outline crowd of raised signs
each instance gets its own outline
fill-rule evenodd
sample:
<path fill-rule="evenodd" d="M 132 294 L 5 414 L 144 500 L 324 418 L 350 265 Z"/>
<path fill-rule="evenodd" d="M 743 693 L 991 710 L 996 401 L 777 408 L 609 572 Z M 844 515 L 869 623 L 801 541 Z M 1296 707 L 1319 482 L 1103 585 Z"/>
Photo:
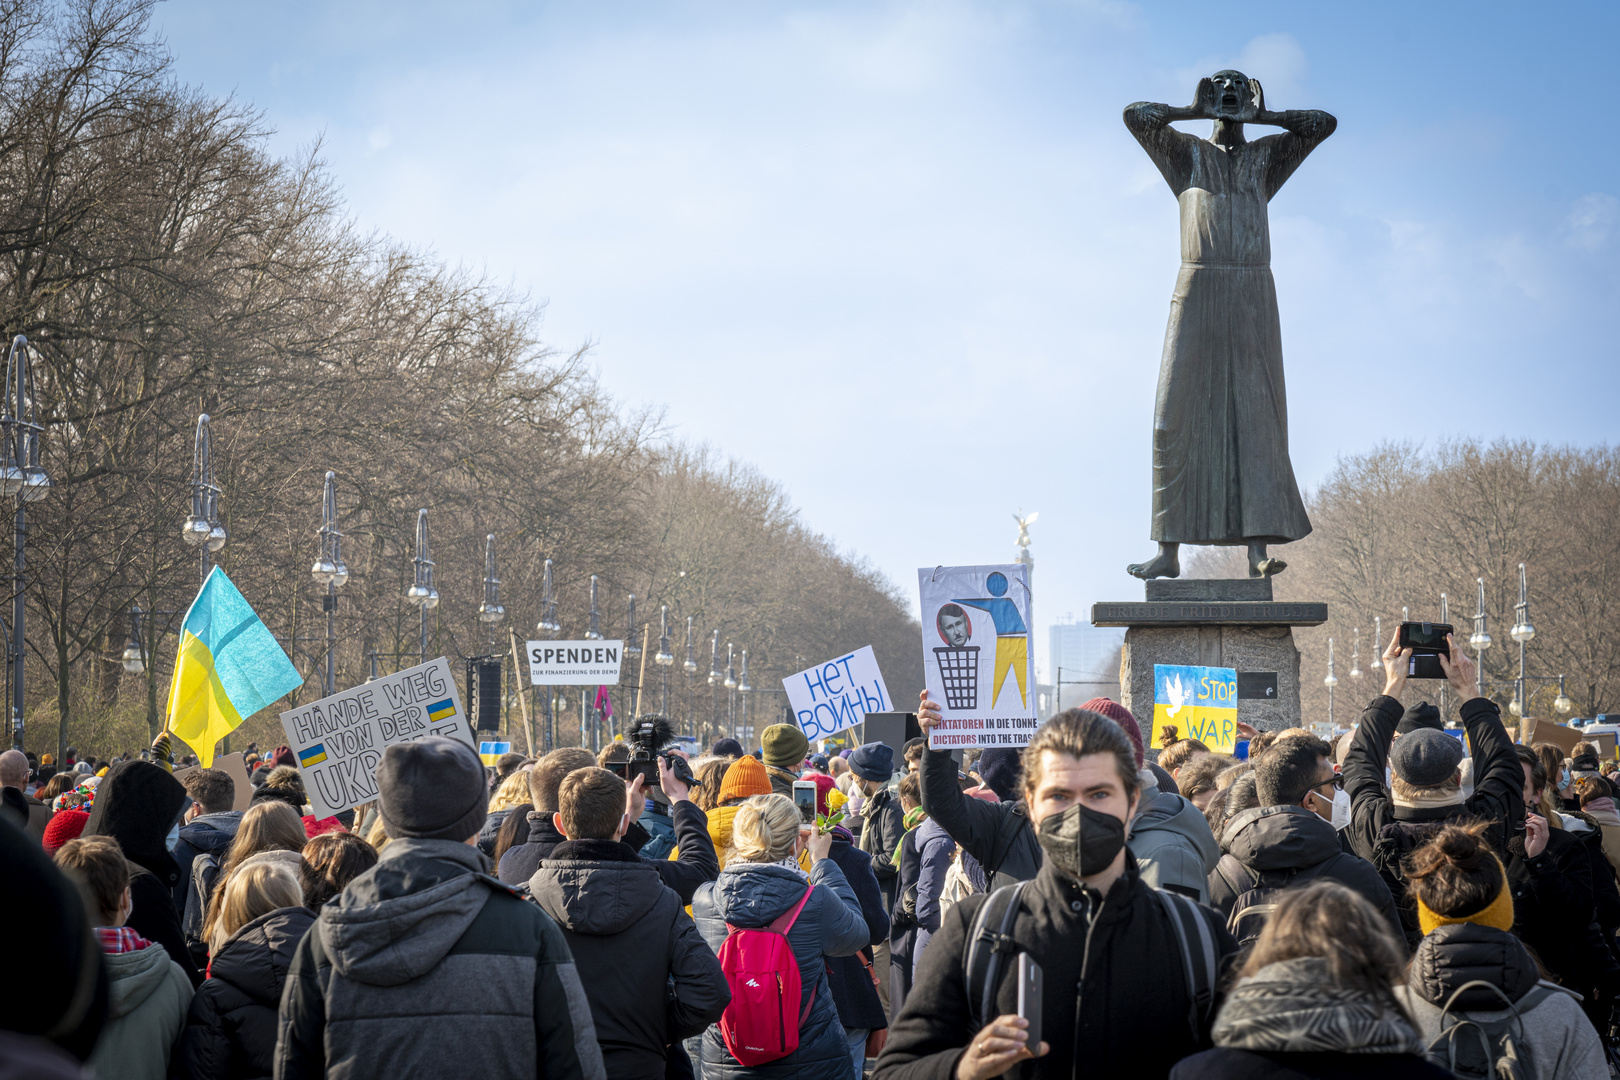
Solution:
<path fill-rule="evenodd" d="M 477 1077 L 702 1078 L 706 1080 L 987 1080 L 991 1077 L 1610 1077 L 1620 980 L 1620 829 L 1614 765 L 1591 746 L 1520 745 L 1491 700 L 1472 696 L 1473 666 L 1455 651 L 1446 666 L 1461 705 L 1459 734 L 1429 703 L 1403 704 L 1405 663 L 1391 645 L 1388 685 L 1335 746 L 1302 729 L 1253 733 L 1243 762 L 1186 739 L 1145 754 L 1141 726 L 1124 707 L 1101 697 L 1044 722 L 1027 748 L 965 754 L 874 742 L 818 754 L 794 725 L 766 727 L 756 749 L 725 738 L 678 769 L 667 755 L 639 762 L 625 743 L 482 762 L 468 745 L 440 737 L 388 747 L 377 770 L 377 801 L 328 819 L 314 817 L 289 750 L 247 754 L 251 796 L 222 768 L 176 768 L 165 745 L 121 761 L 0 754 L 0 887 L 9 949 L 0 1032 L 0 1078 Z M 940 716 L 925 692 L 917 713 L 925 733 Z"/>

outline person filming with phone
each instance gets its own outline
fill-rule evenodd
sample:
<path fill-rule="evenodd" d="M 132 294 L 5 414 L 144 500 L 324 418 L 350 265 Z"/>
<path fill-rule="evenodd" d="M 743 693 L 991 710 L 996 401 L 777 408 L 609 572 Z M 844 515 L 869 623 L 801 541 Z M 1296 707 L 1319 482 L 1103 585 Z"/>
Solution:
<path fill-rule="evenodd" d="M 1538 816 L 1526 817 L 1523 774 L 1513 742 L 1502 724 L 1497 704 L 1475 692 L 1475 663 L 1458 647 L 1449 626 L 1408 622 L 1397 629 L 1382 657 L 1387 680 L 1383 693 L 1367 705 L 1343 763 L 1344 788 L 1351 798 L 1351 818 L 1346 830 L 1355 853 L 1375 865 L 1396 901 L 1409 947 L 1415 947 L 1423 936 L 1416 905 L 1408 893 L 1401 862 L 1450 823 L 1487 822 L 1486 838 L 1501 859 L 1509 859 L 1509 839 L 1518 834 L 1531 856 L 1540 855 L 1547 843 L 1547 822 Z M 1439 710 L 1425 701 L 1406 709 L 1399 698 L 1413 678 L 1445 678 L 1462 703 L 1459 710 L 1473 755 L 1474 793 L 1466 796 L 1461 785 L 1462 741 L 1444 729 Z"/>
<path fill-rule="evenodd" d="M 944 916 L 918 966 L 914 986 L 891 1030 L 873 1080 L 990 1080 L 1035 1059 L 1020 1075 L 1165 1077 L 1179 1059 L 1207 1047 L 1221 975 L 1238 948 L 1217 914 L 1185 897 L 1148 887 L 1124 843 L 1142 794 L 1132 744 L 1114 720 L 1088 710 L 1070 709 L 1044 723 L 1023 753 L 1023 795 L 1044 859 L 1033 879 L 962 899 Z M 923 717 L 925 732 L 935 719 Z"/>

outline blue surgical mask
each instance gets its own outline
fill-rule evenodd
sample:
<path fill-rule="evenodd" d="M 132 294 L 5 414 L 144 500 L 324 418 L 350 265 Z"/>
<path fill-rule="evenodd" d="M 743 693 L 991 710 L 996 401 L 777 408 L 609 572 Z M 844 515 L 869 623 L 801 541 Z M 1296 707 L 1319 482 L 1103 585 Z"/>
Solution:
<path fill-rule="evenodd" d="M 1559 786 L 1567 788 L 1570 783 L 1570 778 L 1571 774 L 1569 765 L 1567 763 L 1561 767 Z"/>
<path fill-rule="evenodd" d="M 179 837 L 179 825 L 177 823 L 171 827 L 166 836 L 165 843 L 167 850 L 172 853 L 177 845 Z"/>

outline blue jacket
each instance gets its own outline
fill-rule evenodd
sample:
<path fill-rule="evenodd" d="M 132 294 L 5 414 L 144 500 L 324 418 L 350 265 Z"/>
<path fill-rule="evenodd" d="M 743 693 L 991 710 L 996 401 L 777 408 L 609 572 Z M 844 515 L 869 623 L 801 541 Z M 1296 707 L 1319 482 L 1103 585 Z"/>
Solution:
<path fill-rule="evenodd" d="M 815 998 L 801 1030 L 798 1050 L 776 1061 L 752 1068 L 743 1066 L 727 1052 L 717 1025 L 711 1025 L 702 1036 L 702 1076 L 708 1080 L 848 1080 L 851 1068 L 849 1050 L 826 974 L 826 957 L 850 956 L 870 942 L 871 932 L 854 892 L 836 863 L 830 858 L 813 863 L 808 880 L 816 888 L 787 935 L 801 974 L 801 1002 Z M 805 875 L 784 865 L 733 861 L 721 871 L 718 880 L 701 885 L 693 898 L 693 915 L 706 942 L 717 954 L 728 936 L 727 923 L 740 928 L 763 928 L 798 903 L 806 888 Z"/>

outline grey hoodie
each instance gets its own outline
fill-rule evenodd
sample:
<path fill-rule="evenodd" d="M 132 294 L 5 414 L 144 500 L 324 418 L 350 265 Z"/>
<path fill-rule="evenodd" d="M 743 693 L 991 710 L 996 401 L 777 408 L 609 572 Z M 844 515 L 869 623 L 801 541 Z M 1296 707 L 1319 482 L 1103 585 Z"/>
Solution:
<path fill-rule="evenodd" d="M 1205 817 L 1191 801 L 1181 796 L 1158 791 L 1156 785 L 1142 790 L 1139 808 L 1129 827 L 1128 848 L 1137 860 L 1143 882 L 1158 888 L 1171 888 L 1203 903 L 1208 903 L 1207 878 L 1218 862 L 1221 852 Z"/>
<path fill-rule="evenodd" d="M 551 1080 L 596 1080 L 604 1075 L 588 1004 L 562 932 L 543 912 L 488 875 L 488 859 L 469 845 L 442 840 L 394 839 L 382 852 L 381 861 L 326 905 L 294 956 L 280 1012 L 275 1077 L 397 1080 L 405 1076 L 475 1075 L 481 1080 L 544 1075 Z"/>

